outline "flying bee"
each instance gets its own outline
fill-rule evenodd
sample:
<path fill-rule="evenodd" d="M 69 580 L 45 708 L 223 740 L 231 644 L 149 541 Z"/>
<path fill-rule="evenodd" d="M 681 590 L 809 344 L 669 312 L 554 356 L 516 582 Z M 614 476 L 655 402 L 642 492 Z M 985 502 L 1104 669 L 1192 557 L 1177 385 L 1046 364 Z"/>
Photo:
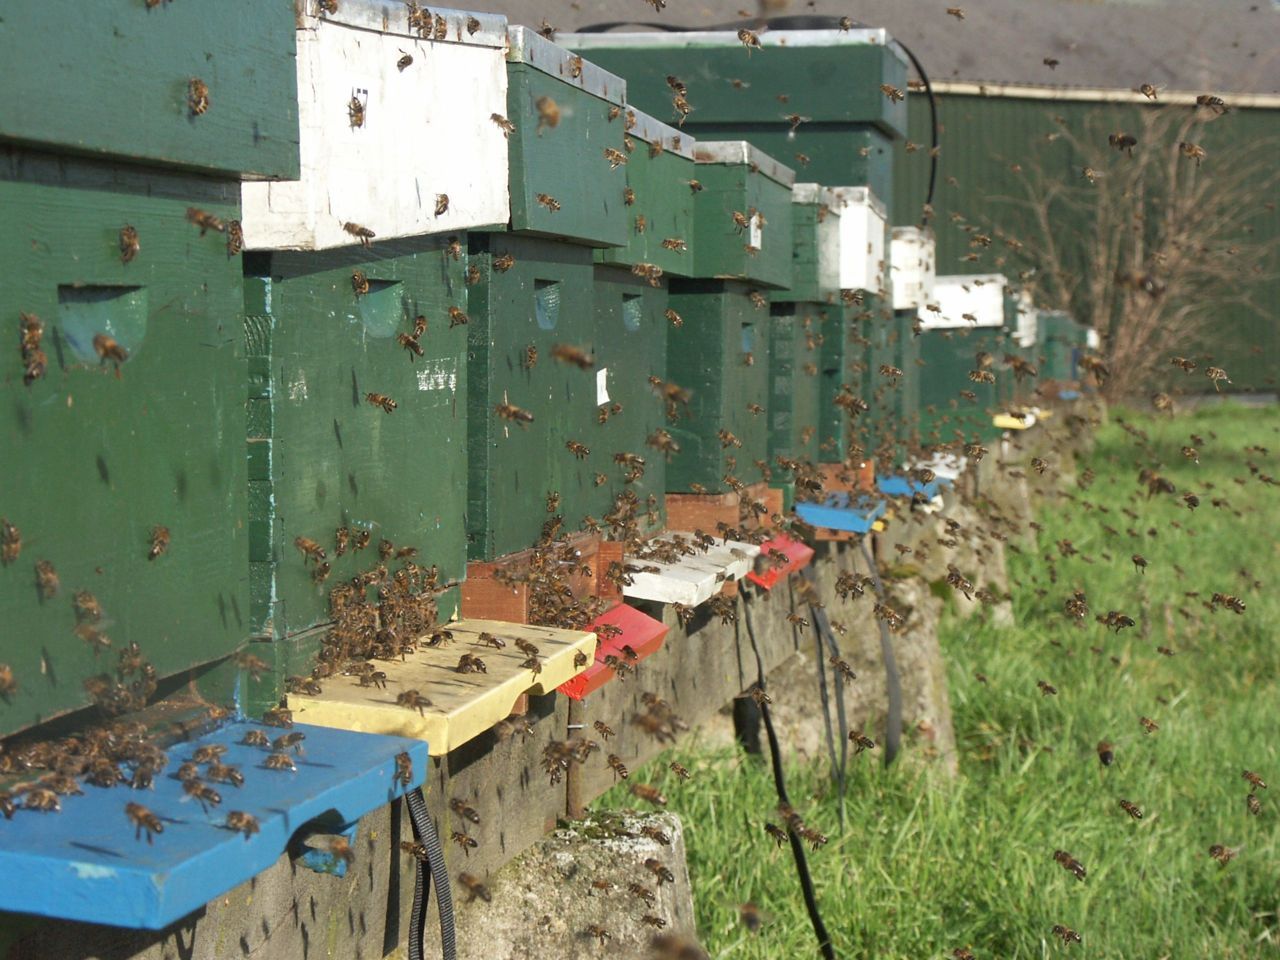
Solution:
<path fill-rule="evenodd" d="M 1246 796 L 1246 806 L 1249 813 L 1256 816 L 1261 814 L 1261 806 L 1260 802 L 1255 794 L 1251 793 Z"/>
<path fill-rule="evenodd" d="M 604 158 L 609 162 L 611 170 L 616 170 L 619 166 L 624 165 L 628 162 L 627 156 L 623 153 L 612 147 L 606 147 L 603 151 Z"/>
<path fill-rule="evenodd" d="M 901 102 L 905 99 L 905 94 L 899 89 L 887 83 L 882 83 L 880 87 L 881 92 L 894 104 Z"/>
<path fill-rule="evenodd" d="M 642 884 L 633 881 L 628 884 L 628 892 L 637 898 L 645 902 L 647 906 L 652 907 L 656 902 L 656 896 L 652 890 Z"/>
<path fill-rule="evenodd" d="M 551 351 L 552 355 L 557 361 L 575 366 L 581 370 L 591 370 L 595 364 L 594 360 L 588 356 L 586 352 L 578 347 L 566 344 L 555 344 Z"/>
<path fill-rule="evenodd" d="M 475 877 L 466 872 L 458 874 L 458 881 L 466 890 L 468 894 L 468 903 L 478 899 L 486 903 L 492 902 L 492 895 L 486 886 Z"/>
<path fill-rule="evenodd" d="M 647 226 L 647 216 L 640 214 L 635 217 L 634 224 L 634 229 L 637 234 L 642 235 L 646 232 Z"/>
<path fill-rule="evenodd" d="M 504 138 L 508 138 L 516 129 L 515 125 L 508 119 L 504 116 L 495 112 L 491 114 L 490 118 L 498 127 L 502 131 Z"/>
<path fill-rule="evenodd" d="M 1082 943 L 1081 935 L 1072 929 L 1061 924 L 1055 924 L 1052 929 L 1052 933 L 1063 940 L 1064 945 L 1068 945 L 1072 943 Z"/>
<path fill-rule="evenodd" d="M 148 553 L 148 560 L 154 560 L 168 551 L 170 543 L 170 531 L 166 526 L 157 525 L 152 528 L 150 536 L 150 547 Z"/>
<path fill-rule="evenodd" d="M 366 402 L 374 406 L 381 408 L 385 413 L 389 414 L 395 411 L 398 405 L 396 401 L 385 395 L 378 393 L 370 392 L 365 395 Z"/>
<path fill-rule="evenodd" d="M 226 231 L 225 223 L 214 215 L 195 207 L 187 207 L 185 214 L 186 219 L 200 230 L 200 236 L 204 236 L 209 230 L 221 233 Z"/>
<path fill-rule="evenodd" d="M 881 364 L 879 367 L 879 373 L 884 377 L 896 380 L 904 376 L 903 370 L 887 364 Z"/>
<path fill-rule="evenodd" d="M 760 38 L 756 33 L 746 28 L 742 28 L 737 31 L 737 38 L 748 50 L 749 56 L 752 48 L 762 49 Z"/>
<path fill-rule="evenodd" d="M 434 213 L 435 217 L 440 217 L 446 213 L 449 207 L 450 199 L 447 193 L 436 193 Z"/>
<path fill-rule="evenodd" d="M 662 241 L 661 246 L 674 252 L 681 253 L 686 252 L 688 248 L 687 242 L 680 238 L 671 237 L 673 238 L 667 238 Z"/>
<path fill-rule="evenodd" d="M 551 96 L 542 96 L 535 103 L 535 107 L 538 111 L 539 121 L 536 133 L 540 136 L 544 127 L 552 129 L 558 126 L 561 118 L 561 111 L 557 102 Z"/>
<path fill-rule="evenodd" d="M 965 11 L 960 7 L 947 7 L 945 13 L 959 20 L 963 21 L 965 18 Z"/>
<path fill-rule="evenodd" d="M 855 755 L 859 754 L 867 750 L 871 750 L 875 749 L 877 745 L 875 741 L 860 731 L 851 731 L 847 738 L 854 744 L 855 750 Z"/>
<path fill-rule="evenodd" d="M 210 106 L 210 95 L 208 85 L 199 78 L 193 77 L 188 80 L 188 91 L 187 100 L 190 113 L 193 117 L 205 114 Z"/>
<path fill-rule="evenodd" d="M 1220 844 L 1214 844 L 1209 849 L 1209 855 L 1223 866 L 1225 866 L 1237 855 L 1238 851 L 1234 849 L 1228 848 Z"/>
<path fill-rule="evenodd" d="M 119 365 L 125 362 L 129 355 L 128 351 L 113 338 L 105 334 L 98 333 L 93 339 L 93 344 L 95 351 L 102 362 L 110 361 L 114 363 L 117 375 L 119 371 Z"/>
<path fill-rule="evenodd" d="M 609 754 L 607 758 L 607 764 L 613 773 L 615 782 L 620 778 L 624 780 L 629 779 L 629 773 L 627 768 L 620 758 L 615 754 Z"/>
<path fill-rule="evenodd" d="M 364 127 L 366 116 L 367 94 L 365 92 L 365 101 L 361 100 L 359 94 L 365 91 L 355 91 L 351 96 L 347 105 L 349 125 L 352 129 Z"/>
<path fill-rule="evenodd" d="M 356 270 L 352 273 L 351 282 L 354 293 L 357 297 L 368 294 L 370 290 L 370 283 L 367 276 L 363 270 Z"/>
<path fill-rule="evenodd" d="M 317 542 L 307 537 L 299 536 L 294 539 L 294 545 L 302 554 L 304 559 L 304 563 L 308 561 L 321 562 L 327 559 L 327 555 L 325 549 Z"/>
<path fill-rule="evenodd" d="M 847 682 L 851 682 L 856 679 L 856 674 L 851 668 L 849 664 L 844 660 L 833 655 L 829 657 L 829 665 Z"/>
<path fill-rule="evenodd" d="M 1110 766 L 1114 761 L 1114 747 L 1109 741 L 1099 741 L 1096 748 L 1100 763 L 1104 766 Z"/>
<path fill-rule="evenodd" d="M 126 224 L 119 232 L 119 246 L 122 263 L 126 264 L 132 262 L 140 251 L 140 240 L 137 230 L 131 225 Z"/>
<path fill-rule="evenodd" d="M 641 799 L 656 806 L 661 806 L 665 807 L 667 804 L 667 799 L 659 790 L 649 785 L 638 783 L 631 783 L 630 790 L 632 794 Z"/>
<path fill-rule="evenodd" d="M 786 831 L 772 822 L 767 822 L 764 828 L 766 832 L 775 842 L 778 848 L 781 848 L 788 840 Z"/>
<path fill-rule="evenodd" d="M 575 669 L 580 670 L 584 668 L 588 665 L 589 659 L 586 653 L 580 650 L 575 652 L 573 664 Z"/>
<path fill-rule="evenodd" d="M 145 831 L 148 844 L 153 844 L 153 835 L 164 833 L 163 825 L 159 818 L 146 807 L 136 802 L 128 802 L 125 807 L 125 812 L 130 821 L 135 825 L 135 840 L 141 839 L 141 835 Z"/>
<path fill-rule="evenodd" d="M 260 825 L 258 819 L 249 813 L 242 811 L 229 811 L 226 816 L 224 825 L 226 829 L 235 832 L 242 833 L 247 841 L 252 835 L 260 832 Z"/>
<path fill-rule="evenodd" d="M 672 761 L 669 765 L 669 769 L 682 781 L 690 780 L 692 775 L 688 769 L 677 762 Z"/>
<path fill-rule="evenodd" d="M 1108 138 L 1109 144 L 1118 151 L 1122 151 L 1127 153 L 1131 158 L 1133 155 L 1133 149 L 1137 144 L 1137 139 L 1131 135 L 1126 133 L 1111 133 Z"/>
<path fill-rule="evenodd" d="M 413 56 L 401 50 L 402 55 L 396 62 L 397 71 L 402 72 L 415 62 Z"/>
<path fill-rule="evenodd" d="M 371 246 L 370 241 L 377 236 L 371 229 L 353 222 L 343 222 L 342 229 L 353 237 L 357 239 L 362 246 L 367 248 Z"/>
<path fill-rule="evenodd" d="M 684 182 L 686 182 L 690 188 L 691 192 L 694 194 L 701 192 L 704 188 L 700 181 L 693 179 Z"/>
<path fill-rule="evenodd" d="M 1196 105 L 1202 107 L 1206 107 L 1210 109 L 1217 115 L 1222 115 L 1230 111 L 1222 98 L 1212 95 L 1205 94 L 1196 96 Z"/>
<path fill-rule="evenodd" d="M 566 447 L 573 455 L 577 460 L 582 460 L 588 457 L 590 453 L 590 449 L 586 445 L 574 440 L 570 440 L 566 442 Z"/>
<path fill-rule="evenodd" d="M 469 324 L 469 319 L 468 315 L 456 306 L 450 306 L 448 310 L 450 321 L 449 329 L 453 329 L 455 326 Z"/>
<path fill-rule="evenodd" d="M 1201 164 L 1202 160 L 1207 158 L 1207 153 L 1203 147 L 1197 144 L 1187 141 L 1183 141 L 1179 143 L 1179 150 L 1182 156 L 1196 161 L 1197 168 Z"/>
<path fill-rule="evenodd" d="M 450 808 L 452 812 L 466 820 L 476 825 L 480 825 L 480 818 L 478 813 L 471 807 L 466 804 L 461 800 L 455 798 L 450 801 Z"/>
<path fill-rule="evenodd" d="M 217 807 L 221 802 L 221 796 L 214 788 L 204 783 L 197 776 L 183 781 L 184 794 L 193 798 L 200 804 L 202 809 L 207 813 L 209 806 Z"/>
<path fill-rule="evenodd" d="M 586 933 L 592 938 L 596 940 L 601 948 L 605 946 L 607 941 L 611 940 L 612 936 L 606 928 L 600 924 L 596 923 L 592 923 L 586 929 Z M 657 1 L 662 3 L 662 0 Z"/>
<path fill-rule="evenodd" d="M 1246 780 L 1251 786 L 1257 789 L 1267 789 L 1267 785 L 1258 774 L 1250 770 L 1244 770 L 1241 777 Z"/>
<path fill-rule="evenodd" d="M 1131 818 L 1139 820 L 1143 818 L 1143 813 L 1137 805 L 1125 799 L 1120 799 L 1118 802 L 1119 805 Z"/>
<path fill-rule="evenodd" d="M 1214 383 L 1215 391 L 1220 392 L 1219 382 L 1224 381 L 1228 383 L 1232 383 L 1224 369 L 1217 367 L 1207 367 L 1205 371 L 1205 376 Z"/>
<path fill-rule="evenodd" d="M 402 332 L 397 335 L 397 341 L 410 355 L 411 362 L 415 362 L 417 357 L 424 357 L 424 350 L 418 338 Z"/>
<path fill-rule="evenodd" d="M 1077 880 L 1082 881 L 1086 880 L 1087 872 L 1084 866 L 1067 852 L 1062 850 L 1056 850 L 1053 855 L 1054 860 L 1075 876 Z"/>
<path fill-rule="evenodd" d="M 425 716 L 424 709 L 433 705 L 431 701 L 425 697 L 417 690 L 406 690 L 397 695 L 396 703 L 400 706 L 410 710 L 416 710 L 421 716 Z"/>
<path fill-rule="evenodd" d="M 1058 691 L 1056 687 L 1044 680 L 1037 680 L 1036 684 L 1043 696 L 1057 695 Z"/>
<path fill-rule="evenodd" d="M 469 858 L 470 849 L 474 849 L 478 847 L 478 841 L 465 832 L 453 831 L 450 840 L 464 850 L 464 855 Z"/>
<path fill-rule="evenodd" d="M 58 593 L 60 586 L 60 580 L 52 563 L 42 559 L 35 564 L 36 584 L 41 601 L 51 599 Z"/>

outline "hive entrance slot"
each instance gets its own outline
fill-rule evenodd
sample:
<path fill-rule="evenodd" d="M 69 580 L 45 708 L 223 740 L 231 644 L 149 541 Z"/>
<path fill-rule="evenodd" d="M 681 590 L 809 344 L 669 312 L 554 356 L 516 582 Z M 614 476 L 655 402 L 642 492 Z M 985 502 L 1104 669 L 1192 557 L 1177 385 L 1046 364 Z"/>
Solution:
<path fill-rule="evenodd" d="M 147 293 L 145 288 L 137 286 L 59 285 L 58 290 L 58 329 L 78 361 L 96 363 L 99 359 L 93 339 L 101 334 L 112 338 L 131 355 L 139 348 L 145 336 L 147 324 Z"/>
<path fill-rule="evenodd" d="M 356 316 L 364 325 L 369 336 L 378 339 L 388 339 L 404 327 L 410 306 L 404 299 L 402 285 L 399 281 L 376 280 L 369 278 L 369 291 L 357 299 L 355 308 Z"/>
<path fill-rule="evenodd" d="M 561 285 L 559 281 L 547 280 L 535 280 L 535 311 L 536 321 L 539 327 L 544 330 L 552 330 L 556 328 L 559 319 L 561 303 Z"/>

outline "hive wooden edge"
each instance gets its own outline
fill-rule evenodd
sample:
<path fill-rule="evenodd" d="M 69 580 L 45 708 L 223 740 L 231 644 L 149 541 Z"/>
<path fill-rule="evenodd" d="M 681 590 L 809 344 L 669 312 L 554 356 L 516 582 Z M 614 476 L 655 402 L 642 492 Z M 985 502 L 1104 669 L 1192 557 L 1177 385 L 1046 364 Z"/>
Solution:
<path fill-rule="evenodd" d="M 287 700 L 297 722 L 332 728 L 426 740 L 430 756 L 439 757 L 479 736 L 510 715 L 522 696 L 551 693 L 595 662 L 597 633 L 489 620 L 460 620 L 444 625 L 454 636 L 453 642 L 443 647 L 423 649 L 403 661 L 378 662 L 377 667 L 386 674 L 386 687 L 360 686 L 353 678 L 333 678 L 318 696 L 290 694 Z M 516 639 L 525 639 L 539 647 L 543 665 L 539 675 L 519 665 L 526 656 L 515 648 Z M 488 672 L 459 674 L 453 669 L 464 652 L 483 658 Z M 396 703 L 398 693 L 415 688 L 432 703 L 415 710 Z M 471 640 L 484 631 L 508 642 L 502 650 L 480 646 Z M 575 662 L 580 652 L 587 660 L 581 667 Z"/>

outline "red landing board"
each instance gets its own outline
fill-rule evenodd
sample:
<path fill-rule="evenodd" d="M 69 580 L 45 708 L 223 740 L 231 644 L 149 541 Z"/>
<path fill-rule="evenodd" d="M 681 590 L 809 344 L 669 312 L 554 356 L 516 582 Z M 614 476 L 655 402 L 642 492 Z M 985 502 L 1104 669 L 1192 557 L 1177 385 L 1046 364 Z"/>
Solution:
<path fill-rule="evenodd" d="M 763 573 L 751 572 L 747 574 L 747 578 L 756 584 L 766 589 L 771 589 L 780 581 L 809 564 L 813 559 L 814 551 L 811 547 L 785 534 L 781 534 L 763 544 L 756 564 L 764 568 Z M 780 565 L 769 563 L 769 558 L 774 552 L 781 553 L 787 557 L 787 563 Z"/>
<path fill-rule="evenodd" d="M 580 700 L 616 677 L 614 671 L 603 662 L 610 655 L 633 664 L 640 662 L 659 649 L 669 629 L 665 624 L 624 603 L 620 603 L 599 617 L 585 629 L 597 632 L 599 637 L 595 660 L 588 668 L 557 688 L 571 699 Z M 636 653 L 636 659 L 629 661 L 622 651 L 627 645 Z M 618 628 L 622 632 L 611 636 L 607 626 Z M 607 627 L 604 631 L 599 630 L 602 625 Z"/>

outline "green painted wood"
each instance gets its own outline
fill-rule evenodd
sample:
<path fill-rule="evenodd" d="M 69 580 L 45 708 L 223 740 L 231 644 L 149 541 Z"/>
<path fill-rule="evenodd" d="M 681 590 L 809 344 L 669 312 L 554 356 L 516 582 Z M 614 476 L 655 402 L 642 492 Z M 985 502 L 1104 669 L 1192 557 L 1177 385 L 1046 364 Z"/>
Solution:
<path fill-rule="evenodd" d="M 769 155 L 794 169 L 798 182 L 816 182 L 830 186 L 870 186 L 877 197 L 887 202 L 894 195 L 895 155 L 902 152 L 901 147 L 877 128 L 863 125 L 825 125 L 813 123 L 802 124 L 792 136 L 789 124 L 706 122 L 693 113 L 684 129 L 701 140 L 746 139 Z M 922 173 L 913 171 L 912 177 L 927 177 L 927 169 Z M 915 222 L 919 215 L 918 208 L 909 222 Z M 927 150 L 921 150 L 912 156 L 927 155 Z"/>
<path fill-rule="evenodd" d="M 665 462 L 644 441 L 662 422 L 662 404 L 648 384 L 649 376 L 664 377 L 666 289 L 637 281 L 627 270 L 593 266 L 591 250 L 576 245 L 501 234 L 472 236 L 472 262 L 481 270 L 481 280 L 472 290 L 472 320 L 469 330 L 469 431 L 470 463 L 468 535 L 470 559 L 488 560 L 532 546 L 550 515 L 546 509 L 547 493 L 558 493 L 566 530 L 576 530 L 587 515 L 599 521 L 625 487 L 624 468 L 613 460 L 616 453 L 636 453 L 646 460 L 645 476 L 631 486 L 642 500 L 664 491 Z M 595 365 L 587 371 L 556 360 L 552 352 L 558 343 L 582 349 Z M 494 407 L 505 400 L 535 416 L 526 427 L 500 418 Z M 585 445 L 590 453 L 581 460 L 566 448 L 569 440 Z M 504 272 L 494 267 L 494 260 L 508 255 L 516 262 Z M 603 369 L 608 400 L 599 404 L 598 379 Z M 610 412 L 617 403 L 623 408 L 600 423 L 601 410 Z M 527 366 L 528 347 L 537 349 L 536 364 Z M 606 477 L 603 485 L 594 483 L 597 473 Z"/>
<path fill-rule="evenodd" d="M 697 178 L 703 189 L 694 194 L 694 276 L 706 279 L 737 279 L 776 288 L 790 287 L 792 274 L 793 220 L 791 189 L 750 168 L 746 163 L 700 163 L 696 164 Z M 735 212 L 746 214 L 753 208 L 761 212 L 766 219 L 757 253 L 748 252 L 749 233 L 736 225 L 733 218 Z"/>
<path fill-rule="evenodd" d="M 635 196 L 634 204 L 626 208 L 628 239 L 624 246 L 598 250 L 595 254 L 597 263 L 630 267 L 636 264 L 654 264 L 670 276 L 683 277 L 693 273 L 695 239 L 694 232 L 694 199 L 687 182 L 697 178 L 694 160 L 666 151 L 652 158 L 647 143 L 635 140 L 635 149 L 629 156 L 625 169 L 626 184 Z M 662 242 L 668 238 L 684 240 L 689 249 L 679 252 L 663 247 Z M 643 231 L 639 219 L 643 217 Z"/>
<path fill-rule="evenodd" d="M 819 362 L 820 382 L 818 414 L 820 462 L 842 463 L 849 455 L 852 423 L 847 411 L 836 403 L 837 397 L 846 390 L 856 397 L 868 399 L 866 372 L 868 360 L 868 349 L 865 339 L 862 307 L 842 303 L 828 308 L 819 314 L 822 339 Z"/>
<path fill-rule="evenodd" d="M 251 178 L 297 178 L 299 170 L 294 7 L 292 0 L 220 0 L 212 4 L 165 2 L 150 8 L 140 0 L 95 0 L 91 4 L 64 0 L 16 0 L 5 5 L 0 18 L 0 63 L 5 64 L 6 94 L 0 101 L 0 139 L 95 155 Z M 188 101 L 190 79 L 199 78 L 208 88 L 209 107 L 205 113 L 194 116 Z"/>
<path fill-rule="evenodd" d="M 624 166 L 612 170 L 604 149 L 624 150 L 622 119 L 609 120 L 612 104 L 522 63 L 508 63 L 508 116 L 517 129 L 509 136 L 511 229 L 537 235 L 558 237 L 593 246 L 625 246 L 629 241 L 630 212 L 622 198 L 627 176 Z M 538 103 L 548 97 L 559 111 L 555 125 L 540 117 Z M 552 198 L 561 206 L 557 212 L 537 201 L 540 194 Z"/>
<path fill-rule="evenodd" d="M 733 475 L 746 484 L 762 479 L 755 463 L 768 457 L 768 416 L 749 412 L 748 403 L 766 404 L 769 386 L 769 317 L 767 304 L 761 309 L 752 302 L 748 285 L 730 281 L 673 281 L 670 301 L 685 323 L 667 328 L 667 364 L 669 380 L 692 392 L 688 412 L 667 426 L 682 448 L 667 469 L 668 491 L 689 492 L 693 484 L 702 484 L 710 493 L 729 490 L 723 479 L 729 468 L 728 456 L 737 459 Z M 723 427 L 743 443 L 741 447 L 724 448 L 718 433 Z"/>
<path fill-rule="evenodd" d="M 284 641 L 329 620 L 327 597 L 332 585 L 378 563 L 376 546 L 383 537 L 399 547 L 417 547 L 419 566 L 438 566 L 442 583 L 465 573 L 466 395 L 466 326 L 450 327 L 449 307 L 468 310 L 463 261 L 450 256 L 444 236 L 317 252 L 281 252 L 255 255 L 246 263 L 246 340 L 250 353 L 249 406 L 260 408 L 248 433 L 251 614 L 254 636 Z M 293 540 L 302 535 L 323 545 L 333 570 L 328 581 L 318 585 Z M 335 531 L 340 526 L 371 532 L 371 547 L 336 556 Z M 415 359 L 396 341 L 397 333 L 411 333 L 417 315 L 427 318 L 427 330 L 420 340 L 425 356 Z M 390 415 L 365 400 L 368 392 L 389 396 L 398 405 Z M 357 269 L 365 274 L 371 290 L 357 297 L 351 279 Z"/>
<path fill-rule="evenodd" d="M 0 704 L 0 732 L 6 734 L 87 703 L 83 680 L 114 669 L 117 651 L 134 641 L 163 677 L 231 653 L 249 633 L 246 504 L 244 358 L 240 351 L 242 288 L 240 259 L 228 257 L 223 234 L 201 232 L 185 220 L 188 206 L 197 206 L 226 221 L 238 217 L 237 185 L 0 149 L 0 205 L 7 225 L 0 235 L 0 313 L 9 332 L 0 359 L 0 450 L 0 514 L 21 529 L 24 545 L 16 562 L 0 568 L 0 605 L 7 626 L 0 640 L 0 661 L 12 666 L 19 690 Z M 43 320 L 46 375 L 25 387 L 18 338 L 20 311 Z M 96 657 L 75 630 L 74 593 L 92 591 L 104 613 L 98 628 L 112 640 L 112 650 Z M 112 336 L 129 352 L 118 377 L 94 354 L 93 339 L 99 332 Z M 53 564 L 61 583 L 57 595 L 41 602 L 33 566 L 42 559 Z M 125 224 L 135 227 L 141 247 L 131 263 L 122 263 L 118 235 Z M 148 560 L 151 530 L 159 524 L 170 528 L 170 549 L 154 561 Z"/>
<path fill-rule="evenodd" d="M 920 431 L 922 443 L 929 446 L 976 441 L 985 442 L 999 436 L 1000 431 L 992 425 L 992 416 L 999 406 L 1000 377 L 1009 375 L 1002 371 L 996 371 L 996 385 L 975 383 L 969 380 L 969 372 L 974 369 L 977 352 L 985 351 L 998 358 L 1002 356 L 1004 345 L 1003 328 L 975 328 L 971 330 L 962 329 L 925 331 L 919 339 L 920 357 L 926 363 L 922 370 L 920 397 Z M 972 393 L 973 399 L 961 395 L 963 391 Z"/>
<path fill-rule="evenodd" d="M 723 39 L 713 44 L 672 34 L 670 45 L 626 46 L 623 40 L 616 47 L 592 45 L 583 51 L 591 61 L 626 80 L 630 102 L 664 122 L 677 121 L 666 76 L 674 74 L 688 85 L 688 100 L 693 108 L 689 123 L 772 123 L 789 128 L 788 114 L 812 118 L 808 123 L 875 125 L 891 136 L 905 133 L 907 119 L 905 102 L 894 103 L 878 89 L 883 82 L 907 91 L 907 66 L 885 45 L 840 43 L 839 33 L 831 31 L 831 46 L 789 46 L 747 51 L 731 31 L 717 35 Z M 572 49 L 572 37 L 561 38 Z"/>
<path fill-rule="evenodd" d="M 824 338 L 822 318 L 830 309 L 824 305 L 787 302 L 771 304 L 768 413 L 769 421 L 768 453 L 771 464 L 781 457 L 818 462 L 819 446 L 819 408 L 822 379 L 819 370 Z"/>
<path fill-rule="evenodd" d="M 1037 357 L 1041 379 L 1060 381 L 1071 381 L 1077 379 L 1076 352 L 1084 350 L 1086 345 L 1086 330 L 1063 311 L 1042 311 L 1038 315 L 1037 344 Z"/>
<path fill-rule="evenodd" d="M 895 438 L 904 455 L 919 446 L 920 399 L 924 369 L 921 363 L 920 338 L 915 332 L 917 312 L 913 309 L 894 311 L 892 337 L 894 348 L 894 366 L 903 371 L 904 376 L 897 392 L 895 412 L 896 416 Z"/>
<path fill-rule="evenodd" d="M 793 202 L 793 242 L 792 279 L 788 288 L 774 293 L 770 298 L 776 303 L 783 301 L 834 304 L 839 296 L 839 227 L 838 212 L 822 202 Z"/>

